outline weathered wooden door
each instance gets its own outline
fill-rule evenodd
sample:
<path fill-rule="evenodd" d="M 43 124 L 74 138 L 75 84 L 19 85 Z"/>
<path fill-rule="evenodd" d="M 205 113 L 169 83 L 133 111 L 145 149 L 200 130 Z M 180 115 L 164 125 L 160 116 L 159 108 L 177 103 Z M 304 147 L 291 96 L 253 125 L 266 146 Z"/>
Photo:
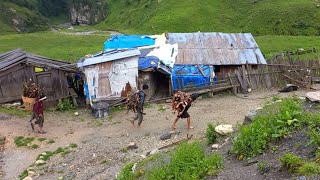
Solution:
<path fill-rule="evenodd" d="M 44 92 L 48 99 L 55 99 L 55 95 L 52 80 L 52 76 L 51 78 L 52 73 L 50 71 L 46 72 L 48 71 L 44 72 L 42 72 L 36 73 L 36 81 L 38 85 L 41 89 L 44 88 Z"/>

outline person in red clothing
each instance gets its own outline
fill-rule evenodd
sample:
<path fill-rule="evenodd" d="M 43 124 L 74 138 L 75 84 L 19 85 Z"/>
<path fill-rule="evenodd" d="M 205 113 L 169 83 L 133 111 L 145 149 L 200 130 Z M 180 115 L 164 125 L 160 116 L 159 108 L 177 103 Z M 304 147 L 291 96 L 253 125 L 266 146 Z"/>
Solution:
<path fill-rule="evenodd" d="M 40 99 L 39 97 L 38 97 L 34 105 L 33 106 L 33 111 L 32 116 L 30 120 L 31 125 L 33 132 L 34 130 L 34 124 L 38 124 L 39 126 L 39 128 L 38 133 L 42 133 L 42 134 L 44 133 L 43 129 L 44 117 L 43 111 L 44 111 L 43 101 L 45 98 L 45 97 Z M 33 120 L 36 119 L 36 120 L 33 124 Z"/>

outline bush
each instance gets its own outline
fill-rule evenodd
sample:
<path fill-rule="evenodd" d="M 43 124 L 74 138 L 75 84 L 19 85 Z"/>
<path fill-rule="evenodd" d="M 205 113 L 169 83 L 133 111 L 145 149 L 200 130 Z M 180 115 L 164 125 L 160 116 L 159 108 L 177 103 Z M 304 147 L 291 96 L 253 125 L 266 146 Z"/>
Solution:
<path fill-rule="evenodd" d="M 209 123 L 207 128 L 206 133 L 208 144 L 212 144 L 216 142 L 217 138 L 217 133 L 215 131 L 215 126 Z"/>
<path fill-rule="evenodd" d="M 72 102 L 68 99 L 62 99 L 64 100 L 60 100 L 56 108 L 56 110 L 61 111 L 61 112 L 68 111 L 74 109 L 75 109 L 75 108 Z"/>
<path fill-rule="evenodd" d="M 214 175 L 218 173 L 219 169 L 223 167 L 223 159 L 220 155 L 216 154 L 212 154 L 208 156 L 206 156 L 204 151 L 200 143 L 197 142 L 190 144 L 185 143 L 179 146 L 176 151 L 172 154 L 170 162 L 168 165 L 164 165 L 157 167 L 151 171 L 146 179 L 156 180 L 163 179 L 201 179 L 209 175 Z"/>
<path fill-rule="evenodd" d="M 272 140 L 278 140 L 279 138 L 288 136 L 293 130 L 302 126 L 302 122 L 299 120 L 302 116 L 302 109 L 301 104 L 299 100 L 295 98 L 285 98 L 282 102 L 278 103 L 274 103 L 270 105 L 265 105 L 263 112 L 254 118 L 253 122 L 249 125 L 245 125 L 240 127 L 240 132 L 238 136 L 233 143 L 232 152 L 239 156 L 237 158 L 241 159 L 253 157 L 263 152 L 263 150 L 267 148 L 268 143 Z"/>
<path fill-rule="evenodd" d="M 299 157 L 291 153 L 286 153 L 285 155 L 280 158 L 281 165 L 287 169 L 290 171 L 288 172 L 295 172 L 299 167 L 303 165 L 303 161 L 302 158 Z"/>
<path fill-rule="evenodd" d="M 320 174 L 320 166 L 315 163 L 309 162 L 306 163 L 302 165 L 302 166 L 298 168 L 297 173 L 300 175 L 312 176 L 315 175 Z"/>

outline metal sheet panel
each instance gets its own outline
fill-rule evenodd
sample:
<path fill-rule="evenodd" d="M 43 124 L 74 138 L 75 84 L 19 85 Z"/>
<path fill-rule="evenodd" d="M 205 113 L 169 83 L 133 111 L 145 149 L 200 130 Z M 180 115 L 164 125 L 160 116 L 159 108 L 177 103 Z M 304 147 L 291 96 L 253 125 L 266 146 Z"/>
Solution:
<path fill-rule="evenodd" d="M 138 56 L 130 57 L 115 61 L 101 63 L 96 65 L 92 66 L 85 67 L 84 72 L 86 76 L 86 82 L 88 86 L 88 95 L 90 100 L 108 100 L 121 97 L 127 96 L 128 91 L 137 90 L 138 65 Z"/>
<path fill-rule="evenodd" d="M 105 62 L 117 60 L 134 56 L 138 56 L 141 54 L 139 50 L 137 49 L 132 49 L 134 50 L 129 50 L 121 52 L 114 53 L 108 54 L 108 53 L 100 55 L 100 56 L 89 58 L 86 59 L 82 62 L 77 63 L 78 67 L 83 67 L 96 64 L 103 63 Z"/>
<path fill-rule="evenodd" d="M 175 64 L 198 64 L 221 65 L 227 65 L 254 64 L 267 64 L 258 46 L 251 33 L 203 33 L 200 32 L 196 33 L 168 33 L 168 43 L 177 43 L 179 48 L 178 53 L 179 51 Z"/>

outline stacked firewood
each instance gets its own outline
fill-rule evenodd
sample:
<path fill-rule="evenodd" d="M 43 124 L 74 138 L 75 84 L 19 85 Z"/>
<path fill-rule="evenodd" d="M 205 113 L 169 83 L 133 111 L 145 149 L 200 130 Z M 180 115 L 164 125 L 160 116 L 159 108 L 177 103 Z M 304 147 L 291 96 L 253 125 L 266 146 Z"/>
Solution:
<path fill-rule="evenodd" d="M 126 104 L 128 112 L 127 110 L 128 113 L 130 110 L 135 113 L 137 112 L 137 108 L 139 103 L 139 98 L 137 93 L 132 91 L 128 93 L 127 96 Z"/>
<path fill-rule="evenodd" d="M 171 103 L 173 113 L 176 113 L 174 112 L 178 111 L 179 104 L 186 102 L 188 100 L 189 96 L 187 93 L 180 91 L 179 91 L 175 93 L 172 98 Z"/>
<path fill-rule="evenodd" d="M 35 98 L 39 97 L 41 90 L 32 80 L 28 81 L 30 82 L 24 83 L 23 88 L 23 96 L 26 97 L 31 98 Z"/>

